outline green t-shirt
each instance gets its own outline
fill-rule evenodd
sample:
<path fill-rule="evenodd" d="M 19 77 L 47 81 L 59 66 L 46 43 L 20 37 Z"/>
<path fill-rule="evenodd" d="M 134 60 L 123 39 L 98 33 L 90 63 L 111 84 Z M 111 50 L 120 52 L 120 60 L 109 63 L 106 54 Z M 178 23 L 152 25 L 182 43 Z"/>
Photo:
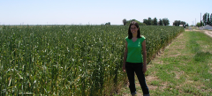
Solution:
<path fill-rule="evenodd" d="M 142 35 L 141 38 L 136 38 L 138 39 L 134 42 L 133 43 L 132 39 L 128 39 L 128 35 L 125 39 L 127 41 L 128 45 L 127 46 L 128 50 L 126 62 L 133 63 L 143 63 L 142 48 L 142 43 L 145 39 L 144 35 L 143 37 Z"/>

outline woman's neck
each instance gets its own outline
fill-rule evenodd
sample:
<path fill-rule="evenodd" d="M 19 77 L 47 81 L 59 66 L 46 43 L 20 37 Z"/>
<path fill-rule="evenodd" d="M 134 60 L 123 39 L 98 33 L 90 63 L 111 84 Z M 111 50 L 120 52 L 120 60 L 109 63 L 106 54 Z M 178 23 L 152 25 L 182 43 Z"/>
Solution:
<path fill-rule="evenodd" d="M 137 38 L 137 34 L 132 34 L 133 36 L 133 38 Z"/>

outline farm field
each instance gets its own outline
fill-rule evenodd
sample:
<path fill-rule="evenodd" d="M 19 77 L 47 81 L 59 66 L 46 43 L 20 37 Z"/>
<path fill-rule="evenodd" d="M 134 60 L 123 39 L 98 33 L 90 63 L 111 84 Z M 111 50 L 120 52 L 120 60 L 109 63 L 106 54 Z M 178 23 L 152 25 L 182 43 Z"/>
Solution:
<path fill-rule="evenodd" d="M 59 26 L 56 25 L 52 26 L 0 26 L 0 85 L 1 95 L 22 95 L 31 94 L 36 95 L 40 94 L 47 95 L 72 95 L 74 96 L 81 95 L 85 96 L 90 95 L 110 95 L 118 91 L 127 81 L 126 74 L 122 72 L 122 67 L 124 51 L 125 37 L 127 36 L 128 26 L 91 26 L 87 25 L 83 26 Z M 147 55 L 148 63 L 155 57 L 156 53 L 167 45 L 177 36 L 185 30 L 181 27 L 163 26 L 140 26 L 141 32 L 146 38 Z"/>
<path fill-rule="evenodd" d="M 191 31 L 188 31 L 184 32 L 175 39 L 170 45 L 166 47 L 164 51 L 159 54 L 156 58 L 149 63 L 148 68 L 146 75 L 146 78 L 147 84 L 150 90 L 150 95 L 155 96 L 211 96 L 212 94 L 212 54 L 212 39 L 211 37 L 204 34 L 204 32 Z M 130 96 L 130 92 L 128 87 L 126 85 L 122 89 L 119 94 L 116 94 L 116 96 Z M 139 85 L 139 81 L 136 81 L 136 87 L 138 91 L 138 92 L 137 96 L 142 96 L 142 91 Z"/>

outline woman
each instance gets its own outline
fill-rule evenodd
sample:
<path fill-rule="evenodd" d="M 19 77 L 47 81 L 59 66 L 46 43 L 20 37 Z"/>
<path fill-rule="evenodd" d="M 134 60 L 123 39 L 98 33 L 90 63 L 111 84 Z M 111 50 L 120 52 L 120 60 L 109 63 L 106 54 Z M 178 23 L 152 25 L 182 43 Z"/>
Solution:
<path fill-rule="evenodd" d="M 127 74 L 130 85 L 129 87 L 131 92 L 132 96 L 135 96 L 136 92 L 135 83 L 134 71 L 135 72 L 137 76 L 141 87 L 143 92 L 143 96 L 149 96 L 149 90 L 146 83 L 144 74 L 147 70 L 146 57 L 146 44 L 145 37 L 140 35 L 140 31 L 138 23 L 137 24 L 134 20 L 132 23 L 131 21 L 128 31 L 128 35 L 125 39 L 126 41 L 125 50 L 124 59 L 123 68 L 122 68 L 125 73 L 125 68 L 127 73 Z"/>

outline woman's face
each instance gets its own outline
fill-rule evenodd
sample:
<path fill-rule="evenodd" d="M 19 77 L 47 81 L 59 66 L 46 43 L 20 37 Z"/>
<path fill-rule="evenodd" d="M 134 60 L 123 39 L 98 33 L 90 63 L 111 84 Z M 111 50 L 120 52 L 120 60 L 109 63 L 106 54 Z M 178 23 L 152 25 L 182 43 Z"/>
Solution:
<path fill-rule="evenodd" d="M 130 29 L 132 34 L 138 33 L 137 32 L 139 28 L 138 29 L 135 25 L 131 25 Z"/>

